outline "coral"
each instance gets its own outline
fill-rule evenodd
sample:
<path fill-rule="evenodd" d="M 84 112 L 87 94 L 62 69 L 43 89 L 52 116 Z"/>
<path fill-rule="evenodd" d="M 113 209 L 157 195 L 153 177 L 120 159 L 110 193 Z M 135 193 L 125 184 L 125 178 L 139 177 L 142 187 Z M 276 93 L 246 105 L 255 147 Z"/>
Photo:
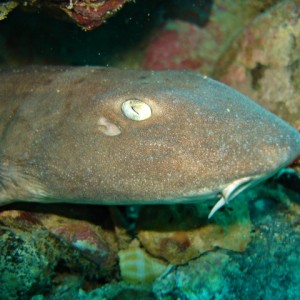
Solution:
<path fill-rule="evenodd" d="M 42 230 L 36 231 L 34 235 L 4 227 L 1 227 L 0 232 L 0 264 L 1 268 L 0 277 L 0 299 L 5 299 L 9 300 L 16 299 L 26 299 L 29 293 L 36 293 L 48 288 L 51 284 L 51 279 L 54 273 L 54 267 L 60 255 L 58 249 L 55 250 L 52 246 L 50 241 L 46 242 L 49 237 L 47 232 Z"/>
<path fill-rule="evenodd" d="M 224 275 L 224 269 L 227 267 L 230 260 L 230 256 L 219 252 L 210 252 L 197 259 L 190 262 L 186 265 L 180 266 L 175 270 L 160 280 L 154 281 L 153 290 L 158 299 L 170 300 L 173 299 L 200 299 L 207 300 L 212 299 L 213 295 L 221 295 L 226 296 L 227 288 L 226 282 L 226 278 Z"/>
<path fill-rule="evenodd" d="M 40 10 L 42 8 L 47 11 L 58 16 L 60 11 L 64 11 L 75 23 L 85 30 L 90 30 L 94 29 L 99 26 L 121 9 L 126 2 L 133 1 L 131 0 L 65 0 L 61 1 L 51 0 L 44 1 L 40 0 L 30 0 L 26 1 L 18 0 L 12 0 L 0 4 L 0 20 L 4 19 L 10 11 L 11 11 L 18 5 L 26 10 L 29 6 L 32 9 Z"/>
<path fill-rule="evenodd" d="M 101 25 L 106 19 L 110 17 L 119 10 L 120 10 L 125 3 L 130 0 L 104 0 L 106 1 L 100 0 L 71 0 L 67 5 L 65 4 L 60 5 L 60 8 L 64 11 L 80 26 L 85 30 L 91 30 Z"/>
<path fill-rule="evenodd" d="M 0 299 L 16 299 L 16 292 L 24 299 L 36 295 L 33 299 L 64 299 L 70 297 L 81 300 L 94 299 L 159 299 L 163 300 L 180 299 L 249 299 L 256 294 L 262 299 L 299 299 L 299 248 L 294 246 L 300 243 L 299 224 L 300 201 L 292 197 L 284 191 L 275 190 L 270 194 L 271 186 L 261 186 L 250 192 L 248 196 L 251 202 L 239 197 L 226 209 L 216 215 L 214 220 L 225 238 L 227 234 L 232 235 L 231 245 L 234 245 L 235 234 L 241 234 L 242 230 L 232 233 L 230 227 L 236 222 L 240 222 L 246 211 L 249 217 L 249 210 L 253 225 L 251 235 L 252 241 L 243 252 L 222 249 L 218 247 L 180 265 L 170 269 L 161 276 L 155 274 L 153 283 L 132 284 L 124 281 L 117 282 L 113 281 L 100 287 L 99 283 L 84 290 L 83 274 L 96 274 L 94 270 L 83 261 L 78 254 L 70 253 L 70 249 L 76 249 L 42 228 L 43 220 L 39 214 L 19 211 L 2 211 L 0 215 L 1 229 L 0 235 L 1 265 L 6 267 L 0 274 Z M 153 212 L 158 219 L 154 222 L 158 226 L 161 221 L 161 227 L 171 232 L 197 227 L 199 223 L 207 222 L 207 211 L 202 207 L 184 206 L 172 207 L 166 211 L 163 206 L 149 208 L 151 213 L 142 212 L 142 218 L 151 218 L 140 222 L 148 231 L 155 229 L 150 225 L 154 221 Z M 144 260 L 145 250 L 128 247 L 128 242 L 122 242 L 126 253 L 141 253 Z M 185 235 L 180 232 L 175 242 L 188 250 Z M 62 274 L 57 271 L 63 267 L 57 262 L 63 260 L 67 266 Z M 57 229 L 66 221 L 56 219 Z M 84 236 L 77 227 L 78 236 Z M 219 233 L 211 231 L 211 236 Z M 150 254 L 149 261 L 155 259 Z M 19 269 L 16 274 L 16 261 Z M 76 213 L 84 213 L 82 209 Z M 173 255 L 183 255 L 178 252 Z M 49 294 L 45 295 L 49 287 Z M 198 221 L 195 216 L 201 217 Z M 37 267 L 39 272 L 34 272 Z M 10 281 L 13 275 L 14 281 Z"/>
<path fill-rule="evenodd" d="M 0 54 L 0 60 L 14 65 L 27 63 L 36 64 L 60 64 L 83 65 L 89 64 L 98 65 L 112 65 L 127 68 L 141 68 L 145 49 L 151 53 L 149 63 L 144 57 L 144 65 L 151 69 L 158 67 L 171 68 L 195 68 L 205 74 L 210 75 L 219 57 L 239 31 L 255 16 L 276 0 L 260 1 L 234 1 L 230 0 L 222 1 L 213 1 L 209 15 L 206 7 L 211 3 L 205 3 L 203 8 L 200 4 L 201 0 L 195 1 L 191 4 L 186 1 L 167 1 L 149 1 L 143 2 L 137 0 L 133 5 L 129 0 L 124 4 L 120 12 L 114 13 L 114 19 L 90 33 L 82 32 L 67 22 L 61 22 L 53 18 L 52 15 L 65 19 L 71 19 L 68 14 L 75 13 L 74 2 L 81 9 L 95 5 L 100 5 L 100 1 L 77 1 L 33 0 L 23 1 L 19 0 L 19 6 L 22 10 L 16 9 L 2 25 L 0 39 L 5 47 Z M 92 8 L 87 16 L 87 21 L 95 22 Z M 103 8 L 115 5 L 113 0 L 104 2 Z M 33 14 L 22 13 L 27 10 L 40 12 Z M 205 22 L 199 19 L 199 14 L 205 14 Z M 181 41 L 187 45 L 175 45 Z M 19 35 L 19 28 L 22 28 L 22 36 Z M 194 8 L 196 1 L 199 6 Z M 25 21 L 27 27 L 22 27 Z M 165 35 L 167 41 L 162 41 Z M 196 9 L 196 14 L 191 14 Z M 79 14 L 78 18 L 84 18 Z M 166 6 L 163 11 L 162 5 Z M 104 17 L 99 14 L 99 18 Z"/>
<path fill-rule="evenodd" d="M 115 272 L 117 245 L 113 235 L 98 227 L 84 221 L 74 220 L 57 215 L 17 210 L 5 210 L 0 212 L 0 264 L 1 268 L 0 277 L 0 299 L 17 299 L 17 294 L 24 300 L 37 293 L 44 293 L 55 282 L 59 285 L 66 285 L 63 278 L 76 274 L 75 285 L 83 284 L 88 278 L 98 279 L 102 278 L 109 279 Z"/>
<path fill-rule="evenodd" d="M 214 77 L 239 90 L 299 129 L 300 129 L 300 69 L 299 65 L 300 55 L 300 47 L 298 41 L 300 38 L 299 1 L 283 1 L 252 21 L 240 34 L 221 58 L 214 72 Z"/>
<path fill-rule="evenodd" d="M 152 300 L 157 299 L 161 300 L 184 299 L 222 299 L 227 300 L 252 299 L 254 294 L 257 299 L 300 299 L 299 281 L 300 283 L 299 262 L 300 248 L 296 246 L 300 244 L 299 225 L 300 202 L 295 202 L 295 198 L 283 199 L 278 199 L 278 190 L 270 192 L 271 186 L 262 186 L 250 193 L 249 210 L 254 227 L 252 231 L 252 241 L 244 252 L 239 252 L 217 248 L 203 254 L 199 257 L 179 266 L 175 266 L 168 272 L 158 278 L 151 284 L 133 284 L 123 281 L 109 283 L 89 291 L 80 289 L 77 283 L 64 284 L 65 290 L 71 289 L 73 299 L 83 300 L 102 299 L 147 299 Z M 180 210 L 174 212 L 170 218 L 175 218 L 173 226 L 181 226 L 178 222 L 180 215 Z M 225 222 L 225 215 L 230 213 L 229 209 L 221 214 L 219 222 Z M 59 290 L 50 298 L 33 298 L 37 299 L 59 299 Z M 282 197 L 287 198 L 286 192 L 282 191 Z M 74 289 L 77 285 L 77 295 Z"/>
<path fill-rule="evenodd" d="M 107 284 L 100 288 L 95 289 L 89 292 L 81 290 L 79 291 L 76 299 L 81 300 L 112 300 L 110 299 L 117 300 L 123 300 L 127 299 L 134 300 L 141 300 L 139 299 L 148 300 L 152 300 L 156 299 L 155 295 L 151 290 L 151 285 L 147 284 L 133 284 L 123 281 L 119 281 L 121 282 Z"/>
<path fill-rule="evenodd" d="M 143 68 L 148 69 L 162 70 L 167 69 L 198 69 L 201 65 L 201 57 L 199 54 L 199 49 L 202 44 L 203 36 L 203 32 L 195 25 L 179 21 L 168 22 L 168 26 L 158 31 L 153 39 L 150 43 L 145 54 Z"/>
<path fill-rule="evenodd" d="M 192 259 L 197 257 L 203 253 L 218 247 L 229 249 L 236 251 L 244 251 L 251 239 L 251 223 L 248 210 L 246 198 L 248 198 L 245 193 L 237 198 L 231 205 L 230 210 L 216 214 L 212 223 L 207 218 L 210 208 L 211 203 L 208 201 L 193 205 L 161 206 L 147 206 L 142 210 L 138 222 L 137 235 L 141 243 L 146 250 L 153 255 L 164 259 L 173 264 L 180 264 L 185 263 Z"/>
<path fill-rule="evenodd" d="M 153 34 L 153 36 L 148 45 L 144 56 L 143 67 L 147 69 L 154 69 L 158 70 L 167 69 L 195 69 L 200 71 L 205 74 L 210 75 L 217 66 L 216 62 L 222 53 L 226 50 L 228 45 L 242 28 L 264 9 L 272 5 L 275 1 L 250 1 L 237 1 L 228 0 L 224 1 L 214 1 L 209 16 L 204 24 L 195 24 L 187 20 L 183 21 L 177 19 L 169 20 L 165 23 L 163 28 L 157 29 Z M 203 13 L 207 14 L 205 6 Z M 195 9 L 198 13 L 199 8 Z"/>
<path fill-rule="evenodd" d="M 61 216 L 48 214 L 44 214 L 40 216 L 40 220 L 42 223 L 48 230 L 79 250 L 83 256 L 84 256 L 97 264 L 101 270 L 102 274 L 109 274 L 116 264 L 117 254 L 117 245 L 115 239 L 114 234 L 104 230 L 99 226 L 97 226 L 85 221 L 69 219 Z"/>
<path fill-rule="evenodd" d="M 9 2 L 0 3 L 0 21 L 6 18 L 9 13 L 15 8 L 17 7 L 18 3 L 15 1 L 7 1 Z"/>
<path fill-rule="evenodd" d="M 160 280 L 154 281 L 153 290 L 158 299 L 170 300 L 175 298 L 184 299 L 251 299 L 255 295 L 256 299 L 296 299 L 300 297 L 299 281 L 300 277 L 298 271 L 300 266 L 299 257 L 300 252 L 299 247 L 294 247 L 300 243 L 299 226 L 299 204 L 285 205 L 275 198 L 278 192 L 274 191 L 274 199 L 270 198 L 270 187 L 266 188 L 262 187 L 256 191 L 260 194 L 266 193 L 264 197 L 250 202 L 251 218 L 254 224 L 253 241 L 249 245 L 244 253 L 217 250 L 203 255 L 183 266 L 180 266 Z"/>

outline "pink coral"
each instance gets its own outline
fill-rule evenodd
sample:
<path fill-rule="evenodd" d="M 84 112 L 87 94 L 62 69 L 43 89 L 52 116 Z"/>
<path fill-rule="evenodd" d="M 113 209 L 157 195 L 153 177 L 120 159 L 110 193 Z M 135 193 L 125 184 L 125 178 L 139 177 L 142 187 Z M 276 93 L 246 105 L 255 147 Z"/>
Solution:
<path fill-rule="evenodd" d="M 146 52 L 144 59 L 143 67 L 146 69 L 162 70 L 167 69 L 175 69 L 179 70 L 184 69 L 198 69 L 201 65 L 201 57 L 198 51 L 201 44 L 202 37 L 201 30 L 196 26 L 185 22 L 177 21 L 176 24 L 176 28 L 170 29 L 165 28 L 158 31 L 156 35 L 150 43 Z"/>
<path fill-rule="evenodd" d="M 125 3 L 130 0 L 107 0 L 103 1 L 93 0 L 70 0 L 69 5 L 61 5 L 61 9 L 65 11 L 75 22 L 85 30 L 91 30 L 101 25 L 106 19 L 110 17 L 119 10 L 120 10 Z"/>

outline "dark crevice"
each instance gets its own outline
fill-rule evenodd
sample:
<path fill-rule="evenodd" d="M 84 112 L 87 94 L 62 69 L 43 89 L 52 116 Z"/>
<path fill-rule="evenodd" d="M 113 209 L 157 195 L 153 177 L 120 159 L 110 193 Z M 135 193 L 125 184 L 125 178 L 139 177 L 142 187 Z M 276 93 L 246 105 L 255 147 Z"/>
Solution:
<path fill-rule="evenodd" d="M 259 84 L 260 79 L 264 76 L 264 73 L 267 68 L 268 67 L 259 63 L 257 63 L 254 69 L 251 70 L 252 86 L 253 89 L 255 90 L 259 90 L 260 88 L 260 82 Z"/>

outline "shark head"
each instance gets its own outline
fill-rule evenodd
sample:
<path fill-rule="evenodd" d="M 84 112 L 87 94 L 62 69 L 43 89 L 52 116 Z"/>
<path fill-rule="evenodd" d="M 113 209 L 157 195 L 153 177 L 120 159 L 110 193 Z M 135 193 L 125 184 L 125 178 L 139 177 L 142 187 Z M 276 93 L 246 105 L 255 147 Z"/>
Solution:
<path fill-rule="evenodd" d="M 30 193 L 31 197 L 14 191 L 14 198 L 31 199 L 42 202 L 53 201 L 115 205 L 190 203 L 223 196 L 211 214 L 246 188 L 268 178 L 293 161 L 300 151 L 300 134 L 288 124 L 232 88 L 194 72 L 182 71 L 167 71 L 161 72 L 121 70 L 106 68 L 77 67 L 39 69 L 34 73 L 25 72 L 15 73 L 0 88 L 7 101 L 14 103 L 12 99 L 21 99 L 17 106 L 16 119 L 5 132 L 1 147 L 7 171 L 3 170 L 2 177 L 25 178 L 24 190 L 35 183 L 39 188 Z M 22 76 L 19 90 L 13 86 L 9 89 L 9 83 L 18 80 L 17 76 Z M 6 193 L 2 198 L 9 198 L 7 186 Z"/>

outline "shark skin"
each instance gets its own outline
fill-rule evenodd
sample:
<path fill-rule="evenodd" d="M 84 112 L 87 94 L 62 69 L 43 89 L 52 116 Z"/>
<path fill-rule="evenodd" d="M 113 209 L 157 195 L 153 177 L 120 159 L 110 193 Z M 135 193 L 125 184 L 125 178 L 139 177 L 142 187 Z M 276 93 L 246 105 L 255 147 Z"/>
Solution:
<path fill-rule="evenodd" d="M 272 176 L 295 159 L 300 152 L 300 134 L 292 127 L 245 96 L 223 84 L 191 71 L 137 71 L 98 67 L 30 67 L 22 69 L 0 69 L 0 205 L 21 201 L 48 203 L 57 202 L 108 205 L 131 205 L 191 203 L 208 199 L 220 199 L 210 215 L 245 189 Z"/>

